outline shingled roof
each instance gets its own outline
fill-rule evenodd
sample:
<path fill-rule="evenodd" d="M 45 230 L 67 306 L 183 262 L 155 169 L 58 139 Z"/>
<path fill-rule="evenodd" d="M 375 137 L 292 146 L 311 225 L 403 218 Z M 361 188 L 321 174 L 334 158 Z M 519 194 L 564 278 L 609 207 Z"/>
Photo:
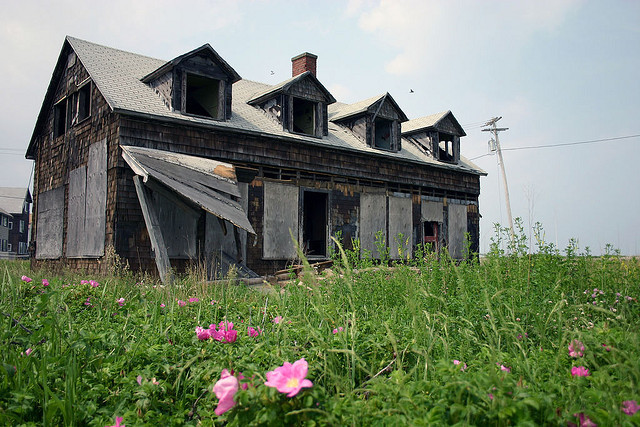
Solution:
<path fill-rule="evenodd" d="M 22 213 L 25 200 L 30 203 L 32 201 L 30 193 L 28 189 L 24 187 L 0 187 L 0 210 L 6 213 L 13 214 L 20 214 Z"/>
<path fill-rule="evenodd" d="M 349 151 L 367 152 L 371 155 L 430 165 L 436 167 L 456 170 L 482 175 L 487 174 L 471 162 L 462 157 L 458 165 L 439 162 L 408 144 L 403 144 L 400 152 L 381 151 L 368 146 L 349 130 L 335 123 L 329 123 L 328 135 L 321 138 L 283 131 L 282 125 L 259 108 L 249 104 L 250 101 L 284 87 L 296 78 L 289 79 L 277 85 L 269 85 L 241 79 L 233 83 L 232 115 L 228 120 L 222 121 L 182 114 L 178 111 L 172 111 L 143 79 L 159 69 L 171 66 L 171 61 L 166 61 L 108 47 L 67 36 L 42 107 L 26 156 L 31 159 L 35 159 L 35 137 L 54 101 L 53 97 L 57 78 L 63 71 L 69 48 L 73 50 L 112 110 L 125 115 L 142 116 L 158 120 L 181 123 L 189 125 L 223 129 L 234 132 L 258 134 L 281 139 L 296 140 L 302 143 Z M 332 111 L 337 113 L 339 109 L 348 108 L 348 104 L 334 104 Z"/>

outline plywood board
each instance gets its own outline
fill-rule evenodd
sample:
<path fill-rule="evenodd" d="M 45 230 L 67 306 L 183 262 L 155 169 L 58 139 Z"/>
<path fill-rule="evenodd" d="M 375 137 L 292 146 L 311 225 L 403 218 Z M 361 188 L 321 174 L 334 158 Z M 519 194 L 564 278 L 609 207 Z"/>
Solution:
<path fill-rule="evenodd" d="M 267 181 L 264 184 L 264 216 L 263 257 L 266 259 L 292 259 L 297 257 L 295 246 L 291 238 L 292 231 L 294 238 L 298 239 L 299 190 L 297 186 Z"/>
<path fill-rule="evenodd" d="M 448 206 L 448 249 L 452 258 L 457 259 L 461 259 L 464 255 L 463 251 L 465 242 L 465 237 L 467 230 L 467 205 L 454 204 L 450 203 Z"/>
<path fill-rule="evenodd" d="M 40 193 L 38 199 L 37 235 L 36 240 L 36 259 L 56 259 L 62 257 L 63 247 L 63 226 L 64 204 L 64 188 L 62 186 L 51 190 Z"/>
<path fill-rule="evenodd" d="M 376 246 L 376 233 L 381 231 L 386 240 L 386 231 L 387 227 L 386 218 L 386 194 L 381 194 L 363 193 L 360 197 L 360 218 L 359 237 L 362 254 L 368 250 L 375 259 L 381 257 Z"/>
<path fill-rule="evenodd" d="M 392 259 L 405 258 L 412 255 L 412 245 L 413 241 L 412 236 L 413 229 L 412 216 L 412 200 L 411 196 L 405 197 L 389 196 L 389 237 L 390 257 Z"/>

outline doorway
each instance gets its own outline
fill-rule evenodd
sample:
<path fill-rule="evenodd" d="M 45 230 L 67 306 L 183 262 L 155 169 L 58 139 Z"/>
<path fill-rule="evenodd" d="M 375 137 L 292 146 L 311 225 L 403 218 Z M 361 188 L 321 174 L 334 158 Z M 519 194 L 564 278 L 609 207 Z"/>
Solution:
<path fill-rule="evenodd" d="M 327 236 L 328 198 L 328 194 L 322 192 L 304 191 L 303 198 L 303 216 L 302 220 L 303 228 L 303 242 L 305 254 L 310 257 L 327 257 Z"/>

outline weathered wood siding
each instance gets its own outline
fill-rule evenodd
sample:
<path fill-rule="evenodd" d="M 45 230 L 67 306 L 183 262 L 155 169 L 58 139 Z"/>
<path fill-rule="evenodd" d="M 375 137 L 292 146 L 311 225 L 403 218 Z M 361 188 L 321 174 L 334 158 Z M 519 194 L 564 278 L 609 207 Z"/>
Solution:
<path fill-rule="evenodd" d="M 106 203 L 100 210 L 104 212 L 104 236 L 99 245 L 101 253 L 106 246 L 113 245 L 116 190 L 116 173 L 115 169 L 118 146 L 117 128 L 118 116 L 113 113 L 96 87 L 92 82 L 90 95 L 91 101 L 90 115 L 85 120 L 74 124 L 63 134 L 54 138 L 54 109 L 52 105 L 44 125 L 35 136 L 36 149 L 34 175 L 34 192 L 32 240 L 35 244 L 36 257 L 33 261 L 34 267 L 39 266 L 38 245 L 42 238 L 38 233 L 38 226 L 47 228 L 38 219 L 39 213 L 47 211 L 46 206 L 38 206 L 45 201 L 40 199 L 40 194 L 57 189 L 63 194 L 61 214 L 62 232 L 59 243 L 61 250 L 57 256 L 46 257 L 59 259 L 55 264 L 48 260 L 49 265 L 53 267 L 57 265 L 103 272 L 107 265 L 102 261 L 99 253 L 89 258 L 79 258 L 73 259 L 61 258 L 67 251 L 67 236 L 69 224 L 69 189 L 71 172 L 80 167 L 88 167 L 90 146 L 98 141 L 106 141 L 106 159 L 107 163 L 103 178 L 106 186 Z M 55 92 L 54 103 L 72 95 L 79 87 L 89 80 L 88 74 L 76 56 L 67 51 L 67 63 Z M 52 230 L 43 230 L 45 234 Z"/>

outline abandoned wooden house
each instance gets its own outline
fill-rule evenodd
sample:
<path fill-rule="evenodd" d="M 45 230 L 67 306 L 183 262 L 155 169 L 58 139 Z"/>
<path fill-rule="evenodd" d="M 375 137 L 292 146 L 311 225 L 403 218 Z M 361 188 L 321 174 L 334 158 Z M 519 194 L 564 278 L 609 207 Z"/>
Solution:
<path fill-rule="evenodd" d="M 379 257 L 376 238 L 388 246 L 391 258 L 411 256 L 417 244 L 429 241 L 437 251 L 446 247 L 454 259 L 464 256 L 465 235 L 470 235 L 471 249 L 477 251 L 479 235 L 478 199 L 483 171 L 460 155 L 460 138 L 466 134 L 450 110 L 410 121 L 388 92 L 354 104 L 339 104 L 316 76 L 316 56 L 308 53 L 292 58 L 293 77 L 279 84 L 269 85 L 245 80 L 207 44 L 168 62 L 67 37 L 56 65 L 25 157 L 35 160 L 32 246 L 34 263 L 57 263 L 74 268 L 100 270 L 113 254 L 128 262 L 131 268 L 157 272 L 162 279 L 196 261 L 207 267 L 210 275 L 223 274 L 234 263 L 243 274 L 266 274 L 285 267 L 298 256 L 292 238 L 297 240 L 310 260 L 327 260 L 332 244 L 330 237 L 338 235 L 347 249 L 358 238 L 361 252 Z"/>

